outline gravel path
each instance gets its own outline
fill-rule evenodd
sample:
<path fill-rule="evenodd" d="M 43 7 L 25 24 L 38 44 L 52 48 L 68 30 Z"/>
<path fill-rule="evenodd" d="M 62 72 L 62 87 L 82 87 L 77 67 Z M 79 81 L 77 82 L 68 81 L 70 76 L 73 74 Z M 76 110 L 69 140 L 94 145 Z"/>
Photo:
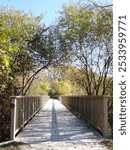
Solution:
<path fill-rule="evenodd" d="M 41 110 L 29 123 L 23 130 L 16 138 L 16 141 L 27 143 L 27 145 L 19 146 L 19 150 L 106 150 L 108 149 L 99 143 L 104 139 L 96 131 L 90 128 L 88 128 L 83 120 L 77 118 L 70 112 L 57 100 L 52 100 L 52 99 L 47 102 L 47 104 Z"/>

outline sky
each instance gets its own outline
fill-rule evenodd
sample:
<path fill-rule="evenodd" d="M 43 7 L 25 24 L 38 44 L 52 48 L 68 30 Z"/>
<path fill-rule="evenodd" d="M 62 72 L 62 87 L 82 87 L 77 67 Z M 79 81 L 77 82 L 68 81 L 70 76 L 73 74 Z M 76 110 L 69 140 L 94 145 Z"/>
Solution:
<path fill-rule="evenodd" d="M 43 14 L 44 16 L 44 18 L 42 22 L 46 24 L 46 25 L 50 25 L 51 23 L 55 21 L 56 17 L 57 19 L 59 15 L 59 11 L 63 8 L 62 7 L 63 4 L 67 4 L 72 1 L 74 2 L 78 2 L 80 0 L 0 0 L 0 6 L 9 6 L 11 4 L 14 8 L 18 10 L 22 10 L 26 12 L 30 11 L 30 10 L 32 11 L 34 15 L 38 15 Z M 109 2 L 113 0 L 97 0 L 102 3 L 102 2 L 105 3 L 111 3 Z"/>

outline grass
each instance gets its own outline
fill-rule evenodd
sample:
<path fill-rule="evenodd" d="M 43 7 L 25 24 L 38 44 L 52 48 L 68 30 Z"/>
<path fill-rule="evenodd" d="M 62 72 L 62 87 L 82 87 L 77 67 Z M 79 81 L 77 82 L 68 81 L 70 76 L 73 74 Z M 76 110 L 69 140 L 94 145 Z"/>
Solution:
<path fill-rule="evenodd" d="M 17 146 L 22 145 L 26 145 L 24 143 L 20 142 L 10 142 L 12 143 L 4 144 L 5 145 L 0 145 L 0 150 L 17 150 Z"/>
<path fill-rule="evenodd" d="M 104 145 L 109 149 L 107 150 L 113 150 L 113 140 L 109 139 L 105 140 L 100 143 Z"/>

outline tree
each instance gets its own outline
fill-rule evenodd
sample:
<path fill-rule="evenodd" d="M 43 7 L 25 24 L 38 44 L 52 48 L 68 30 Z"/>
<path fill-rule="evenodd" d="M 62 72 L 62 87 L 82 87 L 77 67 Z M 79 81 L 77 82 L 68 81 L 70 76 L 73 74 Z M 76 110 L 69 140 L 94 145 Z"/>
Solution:
<path fill-rule="evenodd" d="M 24 85 L 24 79 L 26 75 L 30 73 L 34 68 L 34 62 L 27 50 L 28 45 L 28 41 L 31 37 L 32 35 L 32 31 L 34 32 L 35 29 L 39 26 L 41 18 L 41 16 L 35 17 L 30 13 L 26 13 L 10 8 L 12 9 L 2 8 L 4 7 L 0 8 L 0 136 L 0 142 L 4 139 L 9 137 L 9 133 L 10 113 L 10 108 L 9 97 L 12 95 L 17 95 L 20 86 L 20 89 L 23 83 Z M 21 76 L 22 73 L 23 81 L 22 82 L 18 82 L 18 84 L 16 84 L 16 78 L 20 76 Z"/>
<path fill-rule="evenodd" d="M 28 72 L 33 69 L 33 61 L 27 51 L 28 40 L 31 36 L 33 31 L 38 27 L 41 19 L 41 16 L 37 17 L 32 16 L 32 14 L 31 13 L 27 13 L 21 12 L 11 8 L 12 9 L 1 8 L 0 19 L 0 58 L 1 62 L 0 69 L 0 77 L 3 84 L 2 86 L 4 86 L 4 85 L 7 80 L 5 79 L 4 81 L 5 75 L 4 76 L 2 72 L 6 72 L 7 79 L 11 79 L 13 83 L 14 82 L 15 77 L 20 74 L 28 71 Z M 24 61 L 24 65 L 25 66 L 21 65 L 21 63 L 23 64 Z"/>
<path fill-rule="evenodd" d="M 111 83 L 112 79 L 112 24 L 112 9 L 110 8 L 98 7 L 94 5 L 90 5 L 86 6 L 87 5 L 80 3 L 82 4 L 76 5 L 77 4 L 72 4 L 68 6 L 64 6 L 58 23 L 60 32 L 63 33 L 63 38 L 65 39 L 66 43 L 71 43 L 71 48 L 70 50 L 73 55 L 73 59 L 75 59 L 75 64 L 79 65 L 80 76 L 76 76 L 77 78 L 78 83 L 83 87 L 88 95 L 94 94 L 99 95 L 97 94 L 105 95 L 107 90 L 107 89 Z"/>
<path fill-rule="evenodd" d="M 60 44 L 62 39 L 61 39 L 59 34 L 57 30 L 57 27 L 53 27 L 47 28 L 39 27 L 34 33 L 33 37 L 29 40 L 29 43 L 28 50 L 32 57 L 37 63 L 36 70 L 30 77 L 27 81 L 25 85 L 20 92 L 25 89 L 24 95 L 25 95 L 31 84 L 36 76 L 40 71 L 49 67 L 50 66 L 60 65 L 58 64 L 65 62 L 68 60 L 69 60 L 69 52 L 67 48 Z M 62 46 L 62 48 L 60 47 L 61 46 Z"/>

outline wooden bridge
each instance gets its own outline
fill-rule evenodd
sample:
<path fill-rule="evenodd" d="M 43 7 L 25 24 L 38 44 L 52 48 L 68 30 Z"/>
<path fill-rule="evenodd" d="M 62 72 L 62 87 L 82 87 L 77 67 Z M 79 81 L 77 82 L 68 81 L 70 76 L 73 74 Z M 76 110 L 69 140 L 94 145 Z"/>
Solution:
<path fill-rule="evenodd" d="M 21 146 L 20 150 L 21 149 L 26 150 L 30 149 L 35 150 L 35 149 L 42 150 L 73 150 L 106 150 L 108 149 L 99 143 L 107 136 L 107 97 L 98 96 L 98 97 L 93 96 L 65 97 L 61 97 L 61 101 L 55 99 L 51 99 L 47 96 L 39 97 L 24 97 L 18 96 L 20 97 L 12 97 L 11 104 L 12 109 L 11 114 L 11 138 L 16 141 L 23 142 L 29 145 L 25 146 Z M 69 111 L 70 110 L 78 116 L 80 116 L 84 119 L 78 118 Z M 98 130 L 101 134 L 96 131 Z M 94 128 L 89 127 L 93 126 Z"/>

